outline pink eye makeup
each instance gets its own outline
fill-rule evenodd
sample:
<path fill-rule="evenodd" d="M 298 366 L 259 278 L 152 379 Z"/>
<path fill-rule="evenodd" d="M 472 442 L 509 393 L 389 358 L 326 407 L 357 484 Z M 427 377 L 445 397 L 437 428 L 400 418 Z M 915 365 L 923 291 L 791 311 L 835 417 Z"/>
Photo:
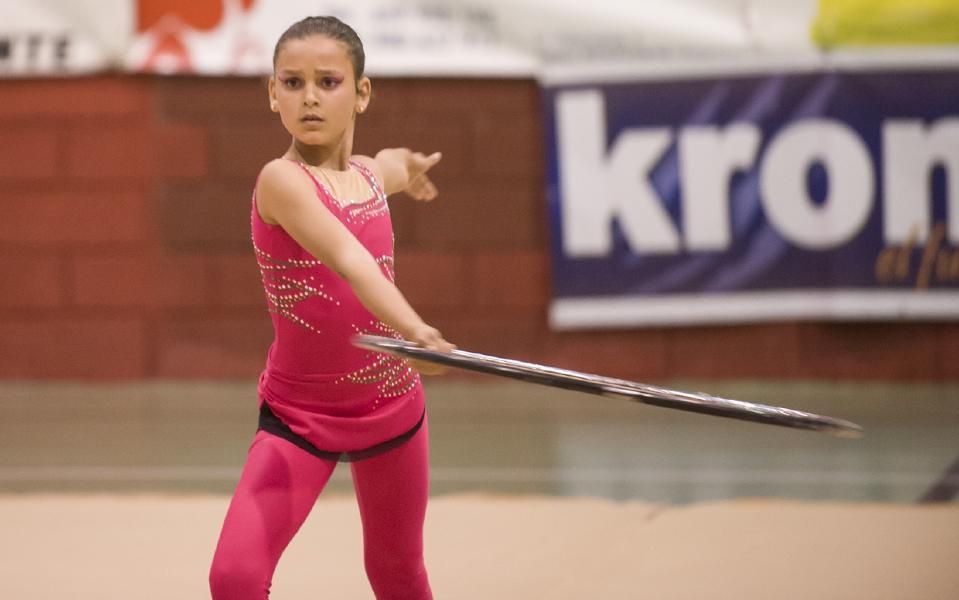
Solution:
<path fill-rule="evenodd" d="M 337 86 L 343 82 L 344 77 L 336 75 L 326 75 L 321 78 L 319 82 L 322 87 L 328 88 L 332 88 Z"/>

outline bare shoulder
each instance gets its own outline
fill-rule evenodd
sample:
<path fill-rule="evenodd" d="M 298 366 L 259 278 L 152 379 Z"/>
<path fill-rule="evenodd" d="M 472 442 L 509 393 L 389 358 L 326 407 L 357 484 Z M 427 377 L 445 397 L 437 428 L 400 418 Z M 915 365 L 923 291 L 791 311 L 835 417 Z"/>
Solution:
<path fill-rule="evenodd" d="M 373 174 L 380 186 L 382 186 L 384 181 L 381 165 L 379 163 L 375 158 L 364 155 L 352 155 L 351 159 L 367 168 Z"/>
<path fill-rule="evenodd" d="M 276 223 L 274 215 L 280 205 L 311 198 L 313 191 L 311 182 L 308 176 L 299 165 L 289 160 L 283 159 L 274 159 L 265 165 L 261 171 L 258 179 L 256 189 L 257 207 L 262 218 L 269 223 Z"/>
<path fill-rule="evenodd" d="M 264 166 L 261 170 L 257 184 L 258 190 L 272 190 L 281 189 L 295 182 L 301 183 L 308 180 L 306 175 L 301 167 L 292 161 L 285 159 L 279 158 L 271 161 Z"/>

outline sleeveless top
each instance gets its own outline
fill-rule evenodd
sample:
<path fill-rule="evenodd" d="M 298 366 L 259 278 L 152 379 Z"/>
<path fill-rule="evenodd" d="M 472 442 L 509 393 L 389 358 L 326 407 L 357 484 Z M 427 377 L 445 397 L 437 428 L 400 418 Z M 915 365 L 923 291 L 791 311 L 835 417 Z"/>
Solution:
<path fill-rule="evenodd" d="M 402 359 L 352 346 L 350 339 L 357 334 L 371 334 L 398 338 L 399 334 L 368 311 L 361 303 L 347 282 L 294 241 L 281 226 L 265 223 L 259 216 L 254 188 L 251 222 L 253 244 L 275 333 L 257 389 L 261 407 L 274 415 L 293 432 L 320 450 L 339 453 L 366 449 L 399 437 L 419 425 L 425 408 L 420 376 Z M 294 161 L 313 180 L 317 199 L 366 247 L 389 280 L 394 281 L 392 225 L 385 192 L 371 172 L 362 164 L 350 160 L 350 167 L 357 170 L 368 182 L 372 196 L 362 203 L 341 203 L 305 164 Z"/>

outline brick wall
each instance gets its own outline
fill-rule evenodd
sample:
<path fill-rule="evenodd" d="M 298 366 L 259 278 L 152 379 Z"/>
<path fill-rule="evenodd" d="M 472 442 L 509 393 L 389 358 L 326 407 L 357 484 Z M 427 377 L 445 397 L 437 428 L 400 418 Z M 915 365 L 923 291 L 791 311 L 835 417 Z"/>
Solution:
<path fill-rule="evenodd" d="M 268 108 L 262 80 L 110 77 L 0 82 L 0 281 L 0 378 L 256 377 L 271 335 L 249 241 L 249 195 L 259 166 L 283 152 L 289 140 Z M 569 333 L 550 333 L 546 324 L 549 278 L 543 186 L 543 153 L 539 98 L 533 81 L 375 80 L 373 106 L 361 119 L 355 150 L 366 153 L 391 144 L 444 152 L 444 161 L 434 174 L 443 196 L 430 206 L 393 198 L 399 285 L 423 315 L 464 348 L 595 372 L 647 380 L 680 377 L 876 378 L 910 380 L 959 380 L 959 323 L 794 323 Z"/>

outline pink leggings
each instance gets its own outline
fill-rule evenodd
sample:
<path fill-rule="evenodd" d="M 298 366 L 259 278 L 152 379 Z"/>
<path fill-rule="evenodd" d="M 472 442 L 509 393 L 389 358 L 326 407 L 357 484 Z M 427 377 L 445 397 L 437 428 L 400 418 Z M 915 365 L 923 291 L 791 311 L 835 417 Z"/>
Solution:
<path fill-rule="evenodd" d="M 265 600 L 268 596 L 274 571 L 281 555 L 306 518 L 337 464 L 318 458 L 285 440 L 259 430 L 250 448 L 247 461 L 227 513 L 210 572 L 211 593 L 214 600 Z M 362 522 L 366 574 L 378 600 L 430 600 L 432 596 L 423 559 L 423 527 L 428 496 L 428 434 L 426 422 L 406 444 L 380 455 L 350 464 Z"/>

